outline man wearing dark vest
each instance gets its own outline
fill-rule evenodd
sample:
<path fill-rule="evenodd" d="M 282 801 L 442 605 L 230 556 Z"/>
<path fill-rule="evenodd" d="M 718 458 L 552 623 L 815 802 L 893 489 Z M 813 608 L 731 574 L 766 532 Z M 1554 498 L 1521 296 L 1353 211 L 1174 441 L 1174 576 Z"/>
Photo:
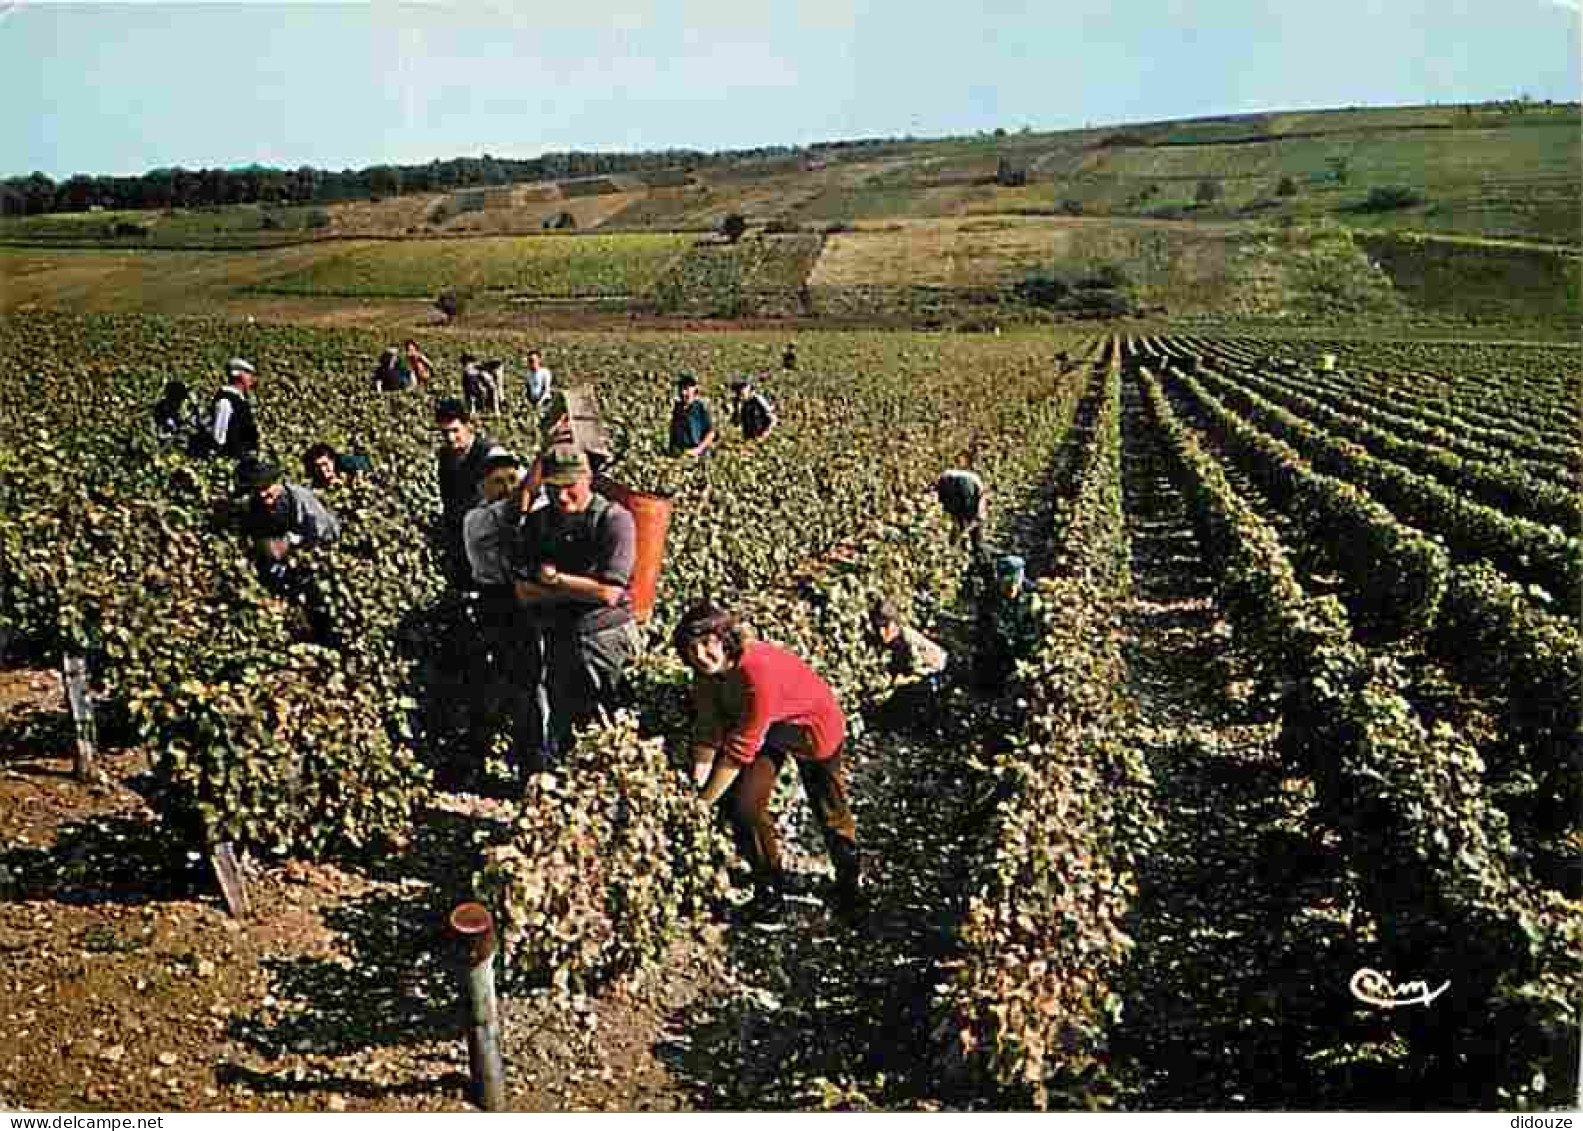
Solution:
<path fill-rule="evenodd" d="M 543 629 L 545 682 L 550 717 L 546 751 L 524 753 L 524 761 L 550 770 L 572 745 L 574 727 L 590 723 L 602 709 L 613 708 L 625 666 L 637 649 L 637 630 L 630 602 L 629 587 L 637 552 L 634 518 L 626 508 L 595 493 L 587 454 L 573 444 L 555 443 L 540 456 L 539 472 L 550 504 L 523 514 L 512 563 L 516 595 Z"/>
<path fill-rule="evenodd" d="M 256 385 L 257 378 L 253 364 L 243 358 L 232 358 L 227 364 L 228 383 L 218 391 L 212 405 L 210 438 L 213 452 L 238 460 L 257 453 L 260 446 L 260 436 L 249 394 Z"/>
<path fill-rule="evenodd" d="M 437 453 L 438 475 L 442 507 L 439 529 L 439 538 L 443 569 L 450 584 L 459 589 L 471 588 L 472 575 L 465 552 L 463 526 L 466 513 L 483 501 L 482 490 L 486 458 L 494 446 L 486 435 L 474 427 L 470 413 L 460 399 L 446 397 L 437 402 L 435 409 L 436 427 L 443 439 Z"/>

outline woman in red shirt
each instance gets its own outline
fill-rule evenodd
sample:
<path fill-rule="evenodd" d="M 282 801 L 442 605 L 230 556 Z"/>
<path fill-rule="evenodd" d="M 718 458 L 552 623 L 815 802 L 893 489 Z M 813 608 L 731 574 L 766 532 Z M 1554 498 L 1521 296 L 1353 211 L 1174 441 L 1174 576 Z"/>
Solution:
<path fill-rule="evenodd" d="M 672 643 L 694 673 L 693 698 L 696 716 L 691 739 L 694 780 L 705 802 L 720 804 L 753 875 L 755 894 L 745 911 L 751 920 L 773 920 L 783 908 L 785 886 L 775 825 L 767 807 L 781 766 L 789 758 L 794 761 L 837 873 L 832 902 L 841 912 L 855 912 L 861 896 L 861 863 L 847 791 L 847 776 L 843 756 L 846 721 L 831 689 L 802 659 L 778 645 L 752 640 L 731 613 L 706 602 L 689 609 L 675 630 Z"/>

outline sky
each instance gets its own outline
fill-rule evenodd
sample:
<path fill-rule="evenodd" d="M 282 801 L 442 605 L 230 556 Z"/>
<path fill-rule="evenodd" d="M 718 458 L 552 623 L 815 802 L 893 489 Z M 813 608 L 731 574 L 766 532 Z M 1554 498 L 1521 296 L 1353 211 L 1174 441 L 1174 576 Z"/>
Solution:
<path fill-rule="evenodd" d="M 318 1 L 92 4 L 43 0 L 0 0 L 0 175 L 140 174 L 159 167 L 312 166 L 337 169 L 483 155 L 529 159 L 547 151 L 744 148 L 876 136 L 938 137 L 1004 128 L 1048 130 L 1265 110 L 1456 102 L 1494 98 L 1580 99 L 1580 0 L 1014 0 L 936 6 L 924 0 L 677 0 L 645 5 L 621 0 L 330 3 Z"/>

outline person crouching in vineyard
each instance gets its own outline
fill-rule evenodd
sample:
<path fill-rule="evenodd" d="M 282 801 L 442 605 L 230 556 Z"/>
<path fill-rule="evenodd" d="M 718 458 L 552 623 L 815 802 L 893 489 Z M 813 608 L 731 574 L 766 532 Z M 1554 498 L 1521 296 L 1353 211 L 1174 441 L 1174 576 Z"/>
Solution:
<path fill-rule="evenodd" d="M 1024 559 L 1016 555 L 1002 555 L 994 561 L 995 589 L 980 602 L 977 626 L 977 652 L 975 658 L 975 682 L 982 691 L 1001 687 L 1014 674 L 1017 662 L 1030 656 L 1038 645 L 1043 630 L 1026 584 Z"/>
<path fill-rule="evenodd" d="M 329 490 L 343 485 L 352 477 L 371 473 L 374 467 L 368 456 L 356 452 L 344 454 L 338 452 L 329 443 L 317 442 L 304 451 L 302 459 L 304 473 L 313 488 L 320 491 Z"/>
<path fill-rule="evenodd" d="M 870 642 L 885 654 L 887 670 L 893 681 L 894 691 L 878 710 L 878 722 L 885 729 L 900 730 L 933 727 L 939 718 L 939 701 L 949 660 L 948 654 L 939 644 L 904 622 L 896 605 L 892 601 L 880 599 L 874 602 L 869 611 Z"/>
<path fill-rule="evenodd" d="M 502 362 L 498 360 L 480 361 L 472 354 L 464 352 L 460 359 L 463 366 L 462 381 L 465 404 L 470 414 L 488 413 L 497 414 L 503 411 L 505 401 Z"/>
<path fill-rule="evenodd" d="M 987 514 L 988 492 L 982 478 L 972 471 L 951 468 L 942 474 L 936 484 L 936 495 L 942 507 L 953 522 L 956 538 L 967 538 L 975 554 L 983 552 L 982 527 Z"/>
<path fill-rule="evenodd" d="M 269 461 L 254 457 L 242 461 L 238 467 L 236 479 L 238 490 L 248 495 L 248 512 L 243 524 L 250 530 L 279 523 L 284 525 L 285 536 L 292 547 L 305 547 L 333 541 L 340 535 L 340 521 L 309 488 L 284 482 L 279 468 Z"/>
<path fill-rule="evenodd" d="M 777 645 L 753 640 L 730 612 L 707 602 L 689 608 L 673 633 L 673 646 L 694 674 L 692 693 L 695 715 L 691 738 L 693 779 L 705 803 L 718 804 L 753 875 L 754 895 L 743 911 L 750 921 L 771 922 L 783 911 L 786 886 L 775 823 L 767 808 L 780 770 L 787 760 L 794 761 L 836 872 L 831 902 L 839 913 L 857 913 L 862 899 L 861 857 L 848 798 L 844 745 L 847 722 L 830 687 L 800 657 Z"/>
<path fill-rule="evenodd" d="M 261 583 L 273 595 L 303 608 L 315 641 L 327 647 L 339 647 L 341 641 L 334 627 L 327 597 L 310 568 L 291 558 L 293 549 L 333 542 L 340 534 L 340 523 L 309 488 L 282 482 L 279 469 L 267 461 L 249 457 L 238 466 L 237 487 L 248 494 L 242 529 L 252 541 L 255 569 Z"/>
<path fill-rule="evenodd" d="M 575 445 L 557 442 L 541 453 L 538 472 L 550 504 L 534 508 L 529 490 L 519 496 L 524 511 L 511 555 L 516 595 L 543 628 L 545 687 L 549 711 L 546 750 L 524 753 L 532 772 L 553 767 L 572 748 L 576 730 L 615 705 L 626 665 L 637 650 L 638 636 L 628 591 L 636 558 L 636 527 L 630 510 L 594 492 L 589 457 Z"/>
<path fill-rule="evenodd" d="M 982 609 L 984 602 L 992 600 L 995 587 L 993 561 L 983 539 L 982 532 L 988 509 L 988 491 L 981 477 L 972 471 L 953 469 L 943 473 L 936 484 L 936 495 L 953 526 L 954 539 L 967 541 L 969 558 L 961 588 L 963 597 L 969 601 L 978 601 Z"/>
<path fill-rule="evenodd" d="M 733 382 L 731 386 L 734 396 L 733 421 L 740 425 L 743 440 L 751 442 L 768 435 L 778 423 L 775 411 L 765 396 L 755 389 L 751 380 L 744 378 Z"/>
<path fill-rule="evenodd" d="M 188 386 L 179 379 L 166 382 L 161 398 L 155 405 L 152 411 L 156 437 L 164 444 L 174 447 L 178 445 L 185 448 L 193 435 L 201 429 L 202 421 L 196 407 L 190 403 Z"/>

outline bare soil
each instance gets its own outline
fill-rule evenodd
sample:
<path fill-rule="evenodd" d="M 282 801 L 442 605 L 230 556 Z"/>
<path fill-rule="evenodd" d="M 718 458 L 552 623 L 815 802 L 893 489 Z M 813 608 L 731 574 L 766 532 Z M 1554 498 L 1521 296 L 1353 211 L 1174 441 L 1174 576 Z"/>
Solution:
<path fill-rule="evenodd" d="M 436 794 L 406 847 L 339 861 L 249 865 L 253 917 L 240 923 L 227 914 L 206 859 L 173 858 L 154 817 L 136 790 L 148 761 L 141 748 L 103 751 L 101 781 L 87 786 L 72 778 L 72 736 L 58 677 L 51 671 L 0 672 L 0 1022 L 0 1108 L 44 1110 L 320 1110 L 473 1111 L 454 949 L 442 925 L 476 861 L 473 833 L 510 817 L 511 802 L 463 794 Z M 722 963 L 719 931 L 679 942 L 664 980 L 642 993 L 625 986 L 569 1011 L 539 992 L 504 993 L 501 1002 L 511 1110 L 667 1110 L 686 1105 L 686 1096 L 655 1052 L 666 1017 L 689 1001 Z"/>

